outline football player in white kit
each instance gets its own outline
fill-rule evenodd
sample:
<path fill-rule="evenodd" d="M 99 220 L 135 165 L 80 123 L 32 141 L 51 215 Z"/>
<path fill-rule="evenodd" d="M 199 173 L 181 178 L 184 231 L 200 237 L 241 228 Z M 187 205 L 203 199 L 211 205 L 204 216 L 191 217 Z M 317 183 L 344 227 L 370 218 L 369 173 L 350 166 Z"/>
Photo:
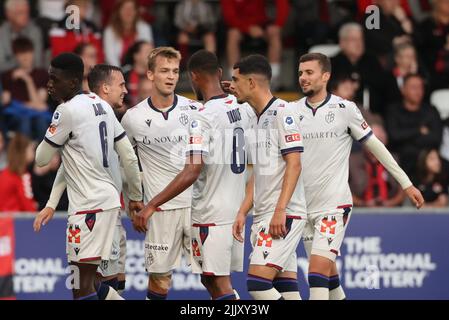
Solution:
<path fill-rule="evenodd" d="M 75 299 L 97 300 L 101 294 L 111 298 L 122 299 L 115 290 L 105 285 L 96 283 L 96 272 L 101 260 L 109 260 L 111 252 L 114 233 L 120 209 L 120 197 L 117 182 L 118 162 L 117 153 L 124 168 L 126 178 L 130 186 L 129 199 L 139 201 L 142 197 L 140 176 L 136 157 L 124 130 L 116 118 L 110 105 L 93 93 L 83 94 L 81 88 L 84 67 L 82 61 L 77 55 L 66 53 L 53 58 L 49 71 L 49 80 L 47 85 L 49 93 L 56 101 L 61 101 L 53 116 L 51 125 L 36 152 L 36 165 L 41 166 L 46 165 L 57 151 L 61 151 L 63 166 L 59 169 L 64 171 L 69 200 L 69 206 L 67 230 L 67 254 L 71 265 L 77 267 L 79 274 L 79 288 L 73 287 L 73 295 Z"/>
<path fill-rule="evenodd" d="M 103 64 L 98 64 L 88 73 L 88 82 L 92 92 L 93 92 L 108 103 L 115 109 L 123 107 L 123 102 L 124 96 L 127 92 L 123 75 L 121 69 L 115 66 Z M 121 294 L 125 288 L 125 272 L 126 250 L 126 232 L 121 222 L 120 214 L 115 227 L 116 228 L 111 255 L 109 261 L 102 261 L 98 269 L 98 274 L 102 282 L 118 291 Z M 53 217 L 55 210 L 67 185 L 65 181 L 62 169 L 57 175 L 48 201 L 45 208 L 37 215 L 34 223 L 36 231 L 39 231 L 42 224 L 46 224 Z M 128 210 L 132 212 L 137 212 L 143 207 L 143 203 L 131 201 Z M 117 187 L 122 191 L 122 182 L 120 178 L 121 173 L 115 173 L 117 180 Z M 110 169 L 118 169 L 116 165 Z M 103 298 L 99 296 L 100 300 Z M 124 204 L 128 207 L 127 203 Z"/>
<path fill-rule="evenodd" d="M 129 109 L 122 118 L 122 124 L 125 129 L 130 140 L 137 151 L 143 173 L 144 191 L 144 199 L 145 203 L 164 189 L 184 167 L 185 159 L 185 150 L 188 138 L 188 128 L 191 114 L 198 111 L 202 105 L 197 102 L 174 93 L 178 81 L 181 56 L 178 51 L 170 47 L 159 47 L 152 50 L 148 58 L 148 78 L 153 84 L 153 90 L 151 96 Z M 181 258 L 183 254 L 190 262 L 190 212 L 192 191 L 190 187 L 178 196 L 158 207 L 158 212 L 149 219 L 146 225 L 147 229 L 145 240 L 145 266 L 149 276 L 147 296 L 147 300 L 165 300 L 171 285 L 172 271 L 181 265 Z"/>
<path fill-rule="evenodd" d="M 253 248 L 248 272 L 247 285 L 249 292 L 255 300 L 300 300 L 297 279 L 297 259 L 296 250 L 302 235 L 306 220 L 306 212 L 304 188 L 301 176 L 301 155 L 303 148 L 297 120 L 293 110 L 289 110 L 286 102 L 273 96 L 270 89 L 271 68 L 267 59 L 260 55 L 250 55 L 236 64 L 233 69 L 230 89 L 235 95 L 240 103 L 248 102 L 255 110 L 257 115 L 254 125 L 254 134 L 250 149 L 254 175 L 254 194 L 248 193 L 250 199 L 246 199 L 238 213 L 233 230 L 234 237 L 243 242 L 242 234 L 247 214 L 254 204 L 253 223 L 251 231 L 251 243 Z"/>
<path fill-rule="evenodd" d="M 299 118 L 305 151 L 303 156 L 304 180 L 308 217 L 308 224 L 304 232 L 304 244 L 309 257 L 309 270 L 308 279 L 310 290 L 310 300 L 346 299 L 341 287 L 335 262 L 336 257 L 340 254 L 340 249 L 352 209 L 352 197 L 348 182 L 349 158 L 353 139 L 363 142 L 368 149 L 394 177 L 417 208 L 421 207 L 424 201 L 422 196 L 382 143 L 374 135 L 358 108 L 354 103 L 328 93 L 326 89 L 331 73 L 331 63 L 327 56 L 319 53 L 312 53 L 301 56 L 299 63 L 299 84 L 305 97 L 295 102 L 291 102 L 290 106 L 296 109 Z"/>
<path fill-rule="evenodd" d="M 245 179 L 246 157 L 244 133 L 249 127 L 253 113 L 249 106 L 238 104 L 234 96 L 225 94 L 220 86 L 221 71 L 216 55 L 205 50 L 201 50 L 194 53 L 187 64 L 193 88 L 199 99 L 205 101 L 204 106 L 194 115 L 190 125 L 190 136 L 186 153 L 187 157 L 185 167 L 162 192 L 152 198 L 146 206 L 136 217 L 137 226 L 145 232 L 148 220 L 160 205 L 165 203 L 193 185 L 192 208 L 192 272 L 201 274 L 202 281 L 213 299 L 220 300 L 237 299 L 231 283 L 230 272 L 243 270 L 243 245 L 232 238 L 232 226 L 239 206 L 245 194 Z"/>

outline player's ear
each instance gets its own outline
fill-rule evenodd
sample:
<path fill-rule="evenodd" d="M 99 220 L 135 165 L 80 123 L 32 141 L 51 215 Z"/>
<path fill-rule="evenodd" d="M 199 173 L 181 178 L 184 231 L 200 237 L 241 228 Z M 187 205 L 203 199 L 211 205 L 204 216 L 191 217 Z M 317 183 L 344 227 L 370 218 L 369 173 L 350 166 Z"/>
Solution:
<path fill-rule="evenodd" d="M 148 70 L 147 73 L 147 77 L 150 81 L 154 81 L 154 74 L 152 70 Z"/>
<path fill-rule="evenodd" d="M 322 78 L 325 82 L 329 81 L 331 76 L 330 72 L 324 72 Z"/>
<path fill-rule="evenodd" d="M 222 68 L 219 68 L 218 71 L 219 79 L 222 79 L 223 73 L 223 72 Z"/>
<path fill-rule="evenodd" d="M 105 81 L 102 85 L 102 91 L 106 94 L 110 93 L 109 92 L 109 87 Z"/>

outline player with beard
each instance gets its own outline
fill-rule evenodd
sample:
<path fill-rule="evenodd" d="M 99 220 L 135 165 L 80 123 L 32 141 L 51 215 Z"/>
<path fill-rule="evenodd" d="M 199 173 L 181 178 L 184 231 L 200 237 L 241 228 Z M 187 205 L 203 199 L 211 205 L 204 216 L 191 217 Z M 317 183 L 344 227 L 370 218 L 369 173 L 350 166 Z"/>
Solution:
<path fill-rule="evenodd" d="M 319 53 L 310 53 L 302 56 L 299 61 L 299 84 L 305 97 L 289 104 L 298 113 L 305 151 L 302 158 L 305 193 L 307 204 L 308 222 L 303 237 L 305 247 L 309 257 L 309 269 L 308 278 L 311 300 L 337 300 L 346 299 L 341 287 L 335 261 L 340 252 L 340 248 L 350 219 L 352 208 L 352 197 L 348 182 L 349 168 L 349 157 L 353 139 L 362 142 L 398 182 L 414 205 L 419 209 L 424 201 L 420 191 L 413 186 L 410 180 L 386 148 L 373 133 L 355 103 L 343 99 L 327 92 L 327 84 L 331 75 L 331 63 L 327 56 Z"/>

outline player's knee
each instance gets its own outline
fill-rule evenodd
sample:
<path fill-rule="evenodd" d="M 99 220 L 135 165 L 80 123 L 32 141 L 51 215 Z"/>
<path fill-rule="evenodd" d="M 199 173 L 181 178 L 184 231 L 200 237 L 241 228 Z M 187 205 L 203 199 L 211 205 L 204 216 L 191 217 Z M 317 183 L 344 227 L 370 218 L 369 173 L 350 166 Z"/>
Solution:
<path fill-rule="evenodd" d="M 248 274 L 247 281 L 247 289 L 251 296 L 256 300 L 283 300 L 281 294 L 274 288 L 271 280 Z"/>
<path fill-rule="evenodd" d="M 167 291 L 170 289 L 171 283 L 171 278 L 172 274 L 173 273 L 170 272 L 166 273 L 151 273 L 150 276 L 150 286 L 156 288 L 161 291 Z"/>

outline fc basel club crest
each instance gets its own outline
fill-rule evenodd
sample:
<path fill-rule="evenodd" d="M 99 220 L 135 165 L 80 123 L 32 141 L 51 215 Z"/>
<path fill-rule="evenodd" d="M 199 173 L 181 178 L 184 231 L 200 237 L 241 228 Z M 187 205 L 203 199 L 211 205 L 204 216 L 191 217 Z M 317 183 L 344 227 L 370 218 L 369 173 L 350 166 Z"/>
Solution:
<path fill-rule="evenodd" d="M 335 115 L 331 110 L 325 117 L 325 121 L 329 124 L 333 122 L 335 119 Z"/>
<path fill-rule="evenodd" d="M 187 114 L 183 113 L 182 113 L 179 118 L 180 123 L 185 126 L 189 123 L 189 118 Z"/>

